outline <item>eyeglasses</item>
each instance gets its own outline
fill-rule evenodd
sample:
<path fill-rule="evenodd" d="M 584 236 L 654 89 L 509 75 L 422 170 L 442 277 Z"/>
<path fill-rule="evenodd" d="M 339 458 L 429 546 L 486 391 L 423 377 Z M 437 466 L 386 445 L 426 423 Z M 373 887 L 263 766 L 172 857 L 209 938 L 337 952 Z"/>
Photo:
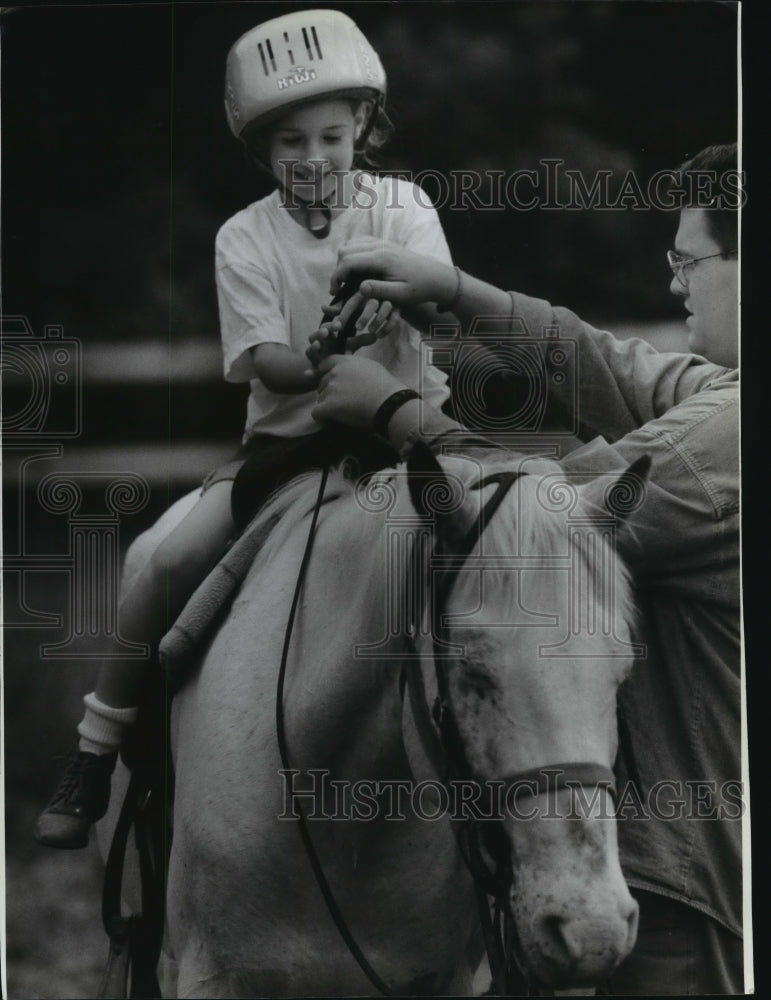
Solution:
<path fill-rule="evenodd" d="M 720 257 L 725 258 L 735 254 L 739 251 L 735 249 L 730 251 L 705 256 L 698 258 L 694 258 L 683 256 L 671 250 L 667 251 L 667 259 L 670 267 L 674 275 L 682 286 L 687 288 L 689 279 L 695 265 L 700 261 L 712 259 Z"/>

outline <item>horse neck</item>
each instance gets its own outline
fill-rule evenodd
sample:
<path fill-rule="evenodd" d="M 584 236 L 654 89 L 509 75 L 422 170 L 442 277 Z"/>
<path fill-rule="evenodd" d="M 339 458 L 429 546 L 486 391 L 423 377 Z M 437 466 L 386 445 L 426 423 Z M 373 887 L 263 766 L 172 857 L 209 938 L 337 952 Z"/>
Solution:
<path fill-rule="evenodd" d="M 340 776 L 392 776 L 406 771 L 401 735 L 401 704 L 398 688 L 398 676 L 405 645 L 403 634 L 388 635 L 388 540 L 382 512 L 364 511 L 348 489 L 321 511 L 292 640 L 292 655 L 287 675 L 285 698 L 288 720 L 296 735 L 303 740 L 303 758 Z M 308 521 L 297 529 L 304 542 Z M 337 484 L 332 479 L 327 495 L 333 494 Z"/>

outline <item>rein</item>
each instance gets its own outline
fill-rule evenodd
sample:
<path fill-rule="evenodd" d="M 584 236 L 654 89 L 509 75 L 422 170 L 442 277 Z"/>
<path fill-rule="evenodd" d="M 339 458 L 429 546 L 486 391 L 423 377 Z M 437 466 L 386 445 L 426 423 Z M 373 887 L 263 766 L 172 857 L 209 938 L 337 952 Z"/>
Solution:
<path fill-rule="evenodd" d="M 284 714 L 284 696 L 285 678 L 294 620 L 312 549 L 319 514 L 324 501 L 324 495 L 330 467 L 326 465 L 323 469 L 305 548 L 300 567 L 287 623 L 277 683 L 276 702 L 276 732 L 279 751 L 284 771 L 291 769 L 286 737 Z M 393 992 L 372 967 L 353 936 L 338 905 L 324 872 L 313 843 L 307 819 L 299 801 L 294 804 L 298 814 L 298 827 L 305 851 L 328 910 L 347 947 L 372 985 L 384 996 L 393 996 Z M 354 276 L 334 298 L 332 304 L 347 301 L 358 289 L 363 276 Z M 338 335 L 334 353 L 344 353 L 346 341 L 354 330 L 355 314 Z"/>

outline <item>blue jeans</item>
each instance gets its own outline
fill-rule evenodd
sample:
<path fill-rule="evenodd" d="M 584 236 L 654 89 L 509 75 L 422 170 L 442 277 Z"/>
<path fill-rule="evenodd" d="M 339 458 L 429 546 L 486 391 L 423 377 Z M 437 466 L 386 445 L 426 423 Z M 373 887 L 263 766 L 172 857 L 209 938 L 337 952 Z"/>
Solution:
<path fill-rule="evenodd" d="M 640 906 L 640 922 L 636 946 L 631 955 L 622 962 L 607 984 L 607 991 L 611 996 L 644 995 L 658 996 L 665 995 L 742 994 L 744 990 L 743 977 L 743 941 L 721 924 L 694 908 L 655 893 L 632 890 Z"/>

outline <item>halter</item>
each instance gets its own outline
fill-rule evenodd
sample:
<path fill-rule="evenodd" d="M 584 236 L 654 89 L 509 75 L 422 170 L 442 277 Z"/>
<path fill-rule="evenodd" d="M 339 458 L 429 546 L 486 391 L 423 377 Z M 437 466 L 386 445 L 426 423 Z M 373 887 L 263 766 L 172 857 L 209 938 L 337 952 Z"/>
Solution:
<path fill-rule="evenodd" d="M 445 786 L 455 778 L 473 778 L 450 701 L 445 661 L 449 658 L 439 644 L 439 635 L 447 629 L 442 624 L 443 611 L 461 568 L 503 500 L 522 473 L 506 471 L 491 474 L 470 487 L 476 490 L 497 482 L 498 488 L 482 509 L 454 554 L 461 561 L 438 579 L 436 599 L 431 602 L 433 653 L 438 693 L 433 710 L 429 709 L 421 669 L 402 669 L 398 686 L 403 698 L 406 687 L 422 744 Z M 495 992 L 500 995 L 532 995 L 534 991 L 516 959 L 521 950 L 508 901 L 512 878 L 507 837 L 501 823 L 488 823 L 483 829 L 473 817 L 461 824 L 453 820 L 452 827 L 460 850 L 474 881 L 481 925 Z M 616 793 L 613 771 L 601 764 L 567 762 L 515 773 L 506 782 L 516 787 L 515 796 L 536 795 L 572 786 L 603 786 Z M 297 801 L 298 827 L 313 873 L 332 918 L 351 953 L 371 983 L 384 996 L 394 996 L 394 992 L 374 970 L 356 942 L 335 899 L 316 852 L 304 812 Z M 284 682 L 293 622 L 310 556 L 328 471 L 324 468 L 288 620 L 277 687 L 276 710 L 277 741 L 284 769 L 290 767 L 284 725 L 283 696 Z M 415 625 L 423 616 L 419 609 L 413 627 L 408 629 L 408 641 L 414 653 Z M 491 916 L 488 895 L 495 900 L 495 917 Z M 419 590 L 428 599 L 429 586 Z"/>

